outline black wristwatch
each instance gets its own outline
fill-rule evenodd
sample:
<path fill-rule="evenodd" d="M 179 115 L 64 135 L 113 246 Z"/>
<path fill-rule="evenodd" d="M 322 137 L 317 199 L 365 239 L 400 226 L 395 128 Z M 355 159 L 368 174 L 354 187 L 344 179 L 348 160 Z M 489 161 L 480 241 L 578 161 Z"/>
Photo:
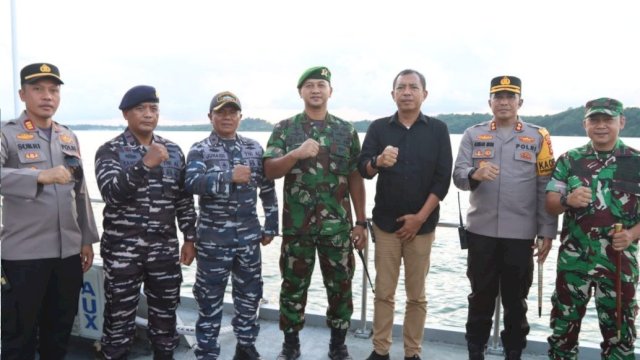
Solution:
<path fill-rule="evenodd" d="M 371 168 L 374 169 L 378 169 L 377 163 L 376 165 L 378 155 L 373 155 L 375 156 L 372 156 L 370 163 Z"/>
<path fill-rule="evenodd" d="M 474 173 L 479 169 L 475 167 L 471 169 L 468 174 L 468 179 L 471 180 L 472 180 L 472 177 Z"/>
<path fill-rule="evenodd" d="M 560 197 L 560 203 L 563 208 L 568 209 L 572 207 L 569 204 L 568 206 L 567 200 L 568 200 L 566 195 L 564 194 L 563 193 Z"/>
<path fill-rule="evenodd" d="M 356 221 L 355 224 L 357 226 L 361 226 L 366 229 L 367 227 L 367 222 L 365 221 Z"/>

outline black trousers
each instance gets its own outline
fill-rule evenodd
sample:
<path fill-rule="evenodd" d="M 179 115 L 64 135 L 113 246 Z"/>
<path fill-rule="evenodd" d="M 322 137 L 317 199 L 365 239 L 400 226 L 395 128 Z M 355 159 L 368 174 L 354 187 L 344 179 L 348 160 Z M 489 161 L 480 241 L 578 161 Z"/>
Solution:
<path fill-rule="evenodd" d="M 2 290 L 1 305 L 1 326 L 2 360 L 25 359 L 34 359 L 37 346 L 41 359 L 63 359 L 66 353 L 71 330 L 78 307 L 79 294 L 82 284 L 82 271 L 80 255 L 75 255 L 64 259 L 2 260 L 2 267 L 10 284 L 10 290 Z"/>
<path fill-rule="evenodd" d="M 466 327 L 466 341 L 481 347 L 487 343 L 491 330 L 496 298 L 500 289 L 504 314 L 504 327 L 501 333 L 503 347 L 508 350 L 514 350 L 523 349 L 526 345 L 526 337 L 530 330 L 526 315 L 527 309 L 526 298 L 533 280 L 533 240 L 494 238 L 468 232 L 468 262 L 467 275 L 471 284 L 471 293 L 468 297 L 469 306 Z"/>

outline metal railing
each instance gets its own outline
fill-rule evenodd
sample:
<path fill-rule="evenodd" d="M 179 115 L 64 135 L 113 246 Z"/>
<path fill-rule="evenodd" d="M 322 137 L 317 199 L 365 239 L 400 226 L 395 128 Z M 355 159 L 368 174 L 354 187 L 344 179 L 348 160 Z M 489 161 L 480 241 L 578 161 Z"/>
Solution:
<path fill-rule="evenodd" d="M 495 305 L 493 327 L 493 334 L 488 345 L 487 350 L 488 354 L 495 354 L 499 355 L 503 354 L 503 349 L 501 345 L 500 335 L 501 313 L 501 297 L 499 292 L 498 294 Z M 370 338 L 373 330 L 368 327 L 367 318 L 367 309 L 368 291 L 369 287 L 367 281 L 367 277 L 363 273 L 362 280 L 361 303 L 361 315 L 360 313 L 361 326 L 355 330 L 355 336 L 359 338 Z M 455 222 L 442 221 L 436 226 L 446 228 L 456 228 L 460 225 Z M 369 249 L 369 243 L 368 241 L 363 250 L 363 262 L 368 265 Z M 93 203 L 97 203 L 104 204 L 104 200 L 92 198 L 89 200 Z M 367 230 L 370 239 L 372 236 L 372 228 L 368 225 Z M 369 217 L 366 222 L 371 223 L 372 221 Z"/>
<path fill-rule="evenodd" d="M 487 348 L 487 353 L 497 355 L 501 355 L 504 353 L 500 338 L 501 314 L 501 295 L 499 290 L 495 303 L 493 327 L 493 333 Z M 363 273 L 362 280 L 361 305 L 361 327 L 355 330 L 355 336 L 361 338 L 369 338 L 372 334 L 372 329 L 368 329 L 367 318 L 367 308 L 368 286 L 366 277 Z M 437 226 L 447 228 L 456 228 L 460 225 L 454 222 L 440 221 Z M 369 243 L 368 241 L 363 250 L 364 254 L 364 262 L 368 265 Z M 369 226 L 367 229 L 370 239 L 372 235 L 372 228 Z M 367 223 L 371 223 L 372 219 L 367 219 Z"/>

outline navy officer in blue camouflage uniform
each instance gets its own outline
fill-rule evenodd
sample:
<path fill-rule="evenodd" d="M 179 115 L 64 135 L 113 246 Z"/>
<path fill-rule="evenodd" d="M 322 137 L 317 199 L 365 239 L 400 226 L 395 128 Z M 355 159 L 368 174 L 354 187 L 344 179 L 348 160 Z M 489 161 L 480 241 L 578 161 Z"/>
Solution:
<path fill-rule="evenodd" d="M 232 279 L 232 293 L 235 309 L 235 314 L 232 323 L 237 342 L 234 360 L 257 360 L 261 359 L 254 345 L 259 331 L 258 308 L 262 296 L 263 284 L 261 273 L 261 255 L 260 246 L 269 244 L 278 231 L 278 209 L 274 183 L 264 176 L 262 161 L 263 149 L 258 142 L 236 133 L 241 117 L 241 104 L 237 96 L 230 92 L 226 91 L 216 94 L 212 99 L 208 116 L 214 126 L 210 136 L 192 146 L 187 161 L 186 190 L 199 196 L 200 214 L 198 223 L 197 262 L 197 271 L 193 294 L 199 306 L 199 317 L 196 324 L 197 347 L 195 351 L 197 359 L 217 359 L 221 348 L 217 340 L 220 330 L 224 293 L 230 274 Z M 264 229 L 260 224 L 256 211 L 258 189 L 265 217 Z"/>
<path fill-rule="evenodd" d="M 95 168 L 98 185 L 105 204 L 103 216 L 103 233 L 101 241 L 101 256 L 104 262 L 105 279 L 104 284 L 106 301 L 105 305 L 102 344 L 102 354 L 107 359 L 126 359 L 135 331 L 135 319 L 141 284 L 143 282 L 149 308 L 149 336 L 156 360 L 170 359 L 180 340 L 176 331 L 176 315 L 182 279 L 180 262 L 189 266 L 195 257 L 196 219 L 193 197 L 184 190 L 185 168 L 184 154 L 175 143 L 154 134 L 159 116 L 159 100 L 154 87 L 141 85 L 132 88 L 126 92 L 119 107 L 128 123 L 128 127 L 124 132 L 100 147 L 96 154 Z M 185 240 L 180 254 L 176 226 L 176 217 Z"/>

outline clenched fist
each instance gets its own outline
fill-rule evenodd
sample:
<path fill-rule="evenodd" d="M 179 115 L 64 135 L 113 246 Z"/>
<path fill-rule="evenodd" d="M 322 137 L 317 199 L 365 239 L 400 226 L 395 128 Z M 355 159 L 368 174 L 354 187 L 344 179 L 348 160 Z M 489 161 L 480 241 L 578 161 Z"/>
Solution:
<path fill-rule="evenodd" d="M 250 167 L 246 165 L 241 165 L 239 164 L 234 166 L 232 173 L 232 182 L 240 184 L 244 184 L 249 183 L 249 182 L 251 178 L 251 169 Z"/>
<path fill-rule="evenodd" d="M 55 184 L 65 184 L 69 183 L 72 179 L 72 174 L 67 168 L 62 165 L 57 166 L 49 169 L 43 170 L 39 173 L 37 178 L 37 182 L 44 185 Z"/>
<path fill-rule="evenodd" d="M 397 161 L 398 154 L 399 148 L 389 145 L 383 150 L 383 151 L 376 159 L 377 167 L 392 167 Z"/>
<path fill-rule="evenodd" d="M 293 152 L 293 156 L 298 160 L 306 159 L 308 158 L 317 156 L 320 146 L 316 140 L 312 139 L 307 139 L 300 147 L 296 148 Z"/>
<path fill-rule="evenodd" d="M 589 187 L 581 186 L 567 195 L 567 204 L 575 208 L 583 208 L 588 207 L 592 200 L 592 191 Z"/>
<path fill-rule="evenodd" d="M 146 166 L 150 168 L 154 168 L 160 165 L 164 161 L 168 160 L 169 158 L 168 152 L 165 146 L 161 144 L 157 143 L 153 143 L 148 147 L 147 152 L 143 158 L 143 162 Z"/>
<path fill-rule="evenodd" d="M 500 172 L 500 170 L 498 166 L 492 163 L 486 162 L 476 170 L 471 177 L 473 179 L 479 181 L 492 181 L 496 179 Z"/>

